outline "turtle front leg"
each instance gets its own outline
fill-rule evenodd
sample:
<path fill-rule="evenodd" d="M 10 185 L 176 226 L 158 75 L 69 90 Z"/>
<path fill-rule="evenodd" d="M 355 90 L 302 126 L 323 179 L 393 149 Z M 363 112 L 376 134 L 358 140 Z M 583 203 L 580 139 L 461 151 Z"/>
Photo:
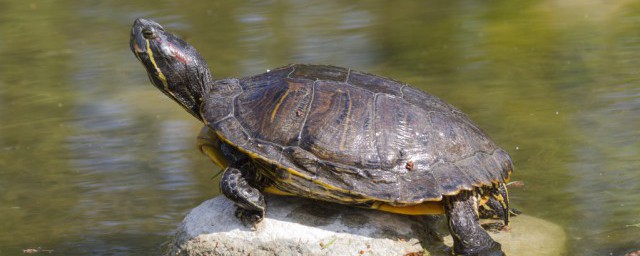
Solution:
<path fill-rule="evenodd" d="M 256 188 L 251 186 L 243 174 L 241 170 L 232 166 L 226 168 L 222 176 L 220 183 L 220 187 L 224 195 L 235 203 L 237 207 L 235 215 L 244 225 L 255 229 L 255 225 L 264 219 L 266 205 L 263 194 Z"/>
<path fill-rule="evenodd" d="M 501 250 L 501 245 L 492 239 L 488 233 L 481 227 L 477 210 L 477 200 L 473 192 L 465 191 L 461 191 L 458 195 L 450 196 L 445 196 L 443 200 L 445 210 L 448 220 L 449 229 L 454 241 L 454 251 L 455 255 L 471 255 L 492 256 L 505 255 Z"/>

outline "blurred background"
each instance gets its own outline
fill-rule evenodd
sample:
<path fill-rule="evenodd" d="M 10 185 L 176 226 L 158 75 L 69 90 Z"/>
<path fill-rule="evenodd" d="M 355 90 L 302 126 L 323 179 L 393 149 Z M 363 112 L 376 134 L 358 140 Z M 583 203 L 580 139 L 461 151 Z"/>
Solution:
<path fill-rule="evenodd" d="M 198 48 L 217 78 L 247 76 L 290 63 L 311 63 L 339 65 L 398 79 L 432 93 L 463 110 L 512 156 L 516 167 L 513 179 L 526 185 L 510 189 L 512 205 L 528 214 L 562 225 L 568 235 L 567 251 L 572 255 L 621 255 L 640 248 L 640 39 L 640 1 L 589 1 L 577 0 L 555 1 L 296 1 L 34 1 L 0 0 L 0 255 L 21 255 L 25 249 L 53 250 L 52 255 L 155 255 L 190 209 L 218 194 L 217 168 L 195 148 L 195 137 L 201 124 L 150 84 L 145 71 L 128 49 L 130 27 L 136 17 L 151 17 Z"/>

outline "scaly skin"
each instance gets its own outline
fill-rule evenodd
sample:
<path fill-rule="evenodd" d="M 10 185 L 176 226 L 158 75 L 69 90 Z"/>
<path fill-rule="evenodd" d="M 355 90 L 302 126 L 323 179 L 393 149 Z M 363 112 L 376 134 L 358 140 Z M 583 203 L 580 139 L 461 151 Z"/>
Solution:
<path fill-rule="evenodd" d="M 281 177 L 269 177 L 290 186 L 292 181 L 283 181 L 293 172 L 300 181 L 292 185 L 300 185 L 312 178 L 316 181 L 308 186 L 321 186 L 343 194 L 338 203 L 350 203 L 353 190 L 330 184 L 338 178 L 332 175 L 353 168 L 359 168 L 355 163 L 364 155 L 347 152 L 367 143 L 349 144 L 349 133 L 370 131 L 377 123 L 389 138 L 413 143 L 412 149 L 429 154 L 444 152 L 454 158 L 444 162 L 449 169 L 429 169 L 432 176 L 405 180 L 414 182 L 408 191 L 374 199 L 387 204 L 397 197 L 409 196 L 405 200 L 416 200 L 412 196 L 434 199 L 444 195 L 442 203 L 449 221 L 449 228 L 454 240 L 454 253 L 461 255 L 503 255 L 500 244 L 494 241 L 479 224 L 477 196 L 460 177 L 475 172 L 475 179 L 483 179 L 476 169 L 483 166 L 491 179 L 472 184 L 475 189 L 488 188 L 493 184 L 499 184 L 499 188 L 491 193 L 491 208 L 504 212 L 505 224 L 508 224 L 509 206 L 505 183 L 512 170 L 511 161 L 507 153 L 500 149 L 458 110 L 433 96 L 419 90 L 392 80 L 340 67 L 311 65 L 291 65 L 278 71 L 290 70 L 285 78 L 273 78 L 275 71 L 260 75 L 265 91 L 241 87 L 240 82 L 225 84 L 213 79 L 206 63 L 196 49 L 155 22 L 139 18 L 132 27 L 130 45 L 132 51 L 146 69 L 152 84 L 183 107 L 188 112 L 220 134 L 218 138 L 202 144 L 213 161 L 225 168 L 220 185 L 223 194 L 237 204 L 236 216 L 246 225 L 252 227 L 264 218 L 266 205 L 262 191 L 266 181 L 258 179 L 259 173 L 250 163 L 260 157 L 274 173 L 283 163 L 271 156 L 287 152 L 274 148 L 267 154 L 257 155 L 258 145 L 238 120 L 240 111 L 253 118 L 270 112 L 268 128 L 260 127 L 261 131 L 277 132 L 273 134 L 263 134 L 267 142 L 279 139 L 290 149 L 297 145 L 303 155 L 289 157 L 303 167 L 290 166 L 284 169 L 291 172 Z M 435 163 L 417 158 L 411 159 L 398 170 L 393 169 L 393 162 L 383 163 L 373 173 L 395 175 L 408 171 L 425 174 L 425 168 Z M 420 130 L 424 123 L 416 120 L 430 119 L 431 128 L 419 134 L 443 139 L 434 149 L 432 144 L 414 144 L 423 141 L 402 137 L 398 130 Z M 368 157 L 380 157 L 380 149 L 389 149 L 381 156 L 394 158 L 409 157 L 401 149 L 392 147 L 403 143 L 395 141 L 383 144 L 368 153 Z M 373 178 L 348 179 L 357 185 L 360 181 L 376 187 L 371 190 L 357 191 L 361 199 L 389 188 L 394 188 L 396 184 L 383 182 L 372 184 Z M 312 114 L 315 124 L 308 127 L 316 128 L 336 123 L 342 124 L 338 130 L 340 136 L 312 129 L 303 135 L 302 128 Z M 361 105 L 375 102 L 378 107 L 371 126 L 355 126 L 365 116 Z M 310 175 L 308 171 L 316 167 L 318 154 L 328 154 L 324 168 Z M 310 103 L 306 112 L 284 103 L 287 96 L 295 98 L 292 102 Z M 291 127 L 277 125 L 282 124 L 291 125 L 295 119 L 300 127 L 293 130 L 300 133 L 278 133 L 277 127 L 286 130 Z M 474 154 L 481 153 L 483 157 L 472 155 L 477 162 L 469 162 L 463 167 L 458 166 L 465 159 L 464 150 Z M 412 121 L 393 119 L 397 112 L 416 117 Z M 459 145 L 451 142 L 461 137 L 476 142 Z M 324 108 L 343 113 L 335 116 L 318 111 Z M 276 97 L 282 85 L 286 79 L 288 86 L 281 96 Z M 286 192 L 295 195 L 308 196 L 291 190 Z M 223 131 L 234 136 L 225 139 Z M 297 134 L 298 141 L 287 138 Z M 266 105 L 274 105 L 268 111 L 264 109 Z M 246 97 L 240 105 L 240 96 Z M 373 97 L 374 92 L 383 96 Z M 271 92 L 271 98 L 263 98 Z M 336 105 L 331 102 L 345 103 Z"/>
<path fill-rule="evenodd" d="M 464 191 L 454 196 L 447 196 L 443 199 L 446 213 L 448 220 L 449 228 L 454 241 L 454 251 L 456 255 L 471 255 L 494 256 L 505 255 L 501 250 L 501 245 L 493 240 L 485 230 L 481 226 L 479 222 L 479 217 L 476 211 L 477 207 L 477 200 L 473 192 Z"/>
<path fill-rule="evenodd" d="M 260 222 L 264 217 L 266 206 L 263 194 L 256 188 L 252 187 L 242 173 L 240 169 L 233 167 L 227 167 L 224 171 L 220 183 L 220 187 L 224 195 L 235 203 L 237 207 L 235 215 L 245 225 L 254 228 L 256 224 Z"/>

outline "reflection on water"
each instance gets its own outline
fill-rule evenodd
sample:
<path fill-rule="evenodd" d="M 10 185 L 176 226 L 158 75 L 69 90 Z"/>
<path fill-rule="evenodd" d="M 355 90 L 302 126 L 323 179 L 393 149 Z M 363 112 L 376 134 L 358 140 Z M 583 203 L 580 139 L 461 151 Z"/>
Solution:
<path fill-rule="evenodd" d="M 526 213 L 556 222 L 568 230 L 571 255 L 621 255 L 640 246 L 640 178 L 635 172 L 640 166 L 640 7 L 635 1 L 598 2 L 572 1 L 497 1 L 487 2 L 398 1 L 334 2 L 278 1 L 247 3 L 228 1 L 204 1 L 187 4 L 120 1 L 93 3 L 83 1 L 31 2 L 0 0 L 0 114 L 0 231 L 0 255 L 21 254 L 23 248 L 53 249 L 56 254 L 154 254 L 190 208 L 217 193 L 217 182 L 211 179 L 218 169 L 198 153 L 193 143 L 200 124 L 150 85 L 144 72 L 127 47 L 130 26 L 135 17 L 150 16 L 187 39 L 201 51 L 217 77 L 245 76 L 294 62 L 336 64 L 401 79 L 441 97 L 465 111 L 502 146 L 509 151 L 517 164 L 514 179 L 524 181 L 525 187 L 512 189 L 513 204 Z"/>

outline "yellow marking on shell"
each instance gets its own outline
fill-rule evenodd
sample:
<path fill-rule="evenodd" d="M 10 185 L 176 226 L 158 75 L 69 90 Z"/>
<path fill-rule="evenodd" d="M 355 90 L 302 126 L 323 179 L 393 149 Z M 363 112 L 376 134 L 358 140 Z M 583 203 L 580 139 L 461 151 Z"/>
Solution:
<path fill-rule="evenodd" d="M 317 179 L 313 179 L 310 177 L 299 172 L 292 168 L 286 167 L 285 170 L 294 175 L 310 181 L 332 191 L 338 191 L 350 195 L 354 195 L 353 191 L 337 187 L 323 182 Z M 254 159 L 258 158 L 270 164 L 285 167 L 276 161 L 265 157 L 259 154 L 250 151 L 244 148 L 238 146 L 230 141 L 218 131 L 214 131 L 217 137 L 224 142 L 230 145 L 236 145 L 235 147 L 241 152 L 247 155 L 251 158 Z M 319 193 L 318 191 L 314 191 L 314 194 L 324 195 L 333 198 L 337 199 L 341 202 L 345 202 L 364 203 L 372 201 L 378 201 L 379 199 L 360 194 L 354 194 L 362 197 L 363 198 L 343 197 L 339 197 L 334 194 Z M 441 199 L 432 199 L 424 202 L 423 204 L 441 203 Z M 398 206 L 387 205 L 389 206 L 382 206 L 389 211 L 393 208 L 397 208 Z M 452 193 L 446 195 L 456 195 L 465 189 L 459 189 Z M 394 210 L 399 213 L 405 212 L 411 212 L 407 209 L 403 210 Z M 494 183 L 500 183 L 499 179 L 494 181 Z M 424 205 L 419 207 L 425 207 Z"/>
<path fill-rule="evenodd" d="M 316 184 L 318 184 L 327 189 L 353 195 L 352 191 L 334 186 L 320 181 L 312 178 L 299 172 L 292 168 L 287 167 L 283 169 L 285 169 L 291 174 L 311 181 Z M 269 159 L 258 154 L 241 147 L 235 146 L 239 151 L 243 153 L 248 155 L 252 159 L 258 158 L 270 164 L 281 166 L 283 166 L 275 160 Z M 368 197 L 361 195 L 357 196 L 363 196 L 363 198 L 341 198 L 341 199 L 346 199 L 346 201 L 357 202 L 366 202 L 371 201 L 376 199 Z M 236 145 L 223 136 L 219 131 L 216 131 L 216 134 L 221 140 L 230 145 Z"/>
<path fill-rule="evenodd" d="M 414 215 L 437 214 L 444 213 L 444 209 L 438 210 L 437 209 L 436 205 L 441 205 L 438 207 L 442 208 L 442 203 L 440 199 L 431 199 L 417 205 L 407 206 L 393 206 L 382 202 L 376 203 L 378 207 L 372 207 L 373 209 L 410 215 Z M 253 159 L 260 159 L 270 164 L 284 167 L 281 163 L 245 149 L 236 145 L 222 135 L 220 131 L 215 131 L 216 137 L 229 145 L 233 145 L 241 152 Z M 354 195 L 353 191 L 337 187 L 312 178 L 289 167 L 283 168 L 293 175 L 312 181 L 312 182 L 332 191 L 338 191 L 350 195 Z M 341 197 L 328 193 L 320 193 L 314 190 L 314 194 L 323 195 L 337 199 L 341 202 L 349 202 L 360 203 L 380 200 L 379 199 L 360 194 L 355 194 L 363 198 Z M 287 195 L 295 195 L 278 189 L 269 187 L 265 189 L 265 191 L 273 194 L 284 193 Z M 483 197 L 480 202 L 475 202 L 480 205 L 485 204 L 488 198 Z M 465 189 L 459 189 L 452 193 L 446 195 L 456 195 Z M 497 184 L 504 183 L 496 179 L 491 182 Z M 205 119 L 205 124 L 209 124 Z M 486 185 L 488 184 L 481 183 L 481 185 Z"/>
<path fill-rule="evenodd" d="M 420 204 L 405 206 L 394 206 L 386 203 L 378 202 L 373 204 L 371 208 L 377 210 L 395 213 L 409 215 L 422 215 L 445 214 L 444 210 L 443 205 L 441 201 L 428 201 Z"/>
<path fill-rule="evenodd" d="M 277 195 L 290 196 L 295 196 L 295 194 L 281 190 L 274 186 L 269 186 L 271 187 L 266 187 L 264 190 L 264 192 Z"/>
<path fill-rule="evenodd" d="M 509 166 L 510 166 L 508 162 L 505 162 L 504 164 L 506 169 L 508 169 L 507 172 L 507 176 L 504 180 L 503 183 L 508 183 L 510 180 L 510 176 L 513 171 Z M 506 187 L 505 188 L 506 190 Z"/>
<path fill-rule="evenodd" d="M 289 87 L 285 92 L 283 96 L 282 96 L 277 104 L 271 114 L 270 122 L 273 123 L 274 120 L 277 112 L 279 108 L 284 101 L 287 96 L 289 93 Z"/>
<path fill-rule="evenodd" d="M 158 74 L 158 78 L 160 79 L 163 84 L 165 91 L 169 92 L 168 87 L 167 79 L 166 78 L 160 69 L 155 61 L 153 54 L 150 47 L 150 43 L 148 39 L 146 39 L 146 45 L 147 53 L 152 64 L 156 70 Z M 173 96 L 173 93 L 170 94 Z"/>
<path fill-rule="evenodd" d="M 349 91 L 346 91 L 348 105 L 347 108 L 347 113 L 345 118 L 345 122 L 340 142 L 339 147 L 340 150 L 344 150 L 344 145 L 346 141 L 347 134 L 349 126 L 349 119 L 350 117 L 352 104 Z"/>

